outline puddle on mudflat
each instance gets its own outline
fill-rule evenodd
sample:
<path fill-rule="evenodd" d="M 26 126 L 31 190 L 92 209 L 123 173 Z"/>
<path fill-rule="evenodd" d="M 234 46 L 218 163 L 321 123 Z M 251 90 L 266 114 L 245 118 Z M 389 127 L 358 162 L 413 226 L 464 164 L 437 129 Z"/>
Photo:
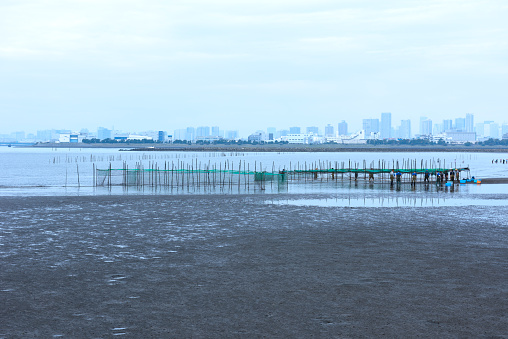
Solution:
<path fill-rule="evenodd" d="M 280 200 L 273 200 L 265 202 L 267 204 L 280 205 L 303 206 L 332 207 L 449 207 L 494 206 L 507 206 L 507 201 L 503 199 L 456 199 L 452 198 L 448 199 L 440 198 L 399 198 L 344 198 L 322 199 L 302 199 Z"/>

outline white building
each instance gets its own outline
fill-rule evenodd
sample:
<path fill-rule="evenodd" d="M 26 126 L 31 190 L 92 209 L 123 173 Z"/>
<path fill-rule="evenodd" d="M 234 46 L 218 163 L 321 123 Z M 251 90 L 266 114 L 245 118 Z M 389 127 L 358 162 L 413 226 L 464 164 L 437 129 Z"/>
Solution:
<path fill-rule="evenodd" d="M 153 140 L 153 138 L 149 136 L 142 135 L 138 135 L 130 134 L 127 138 L 127 140 Z"/>
<path fill-rule="evenodd" d="M 447 142 L 452 143 L 459 144 L 463 144 L 467 142 L 474 143 L 476 142 L 476 134 L 477 133 L 473 132 L 449 131 L 444 133 L 446 135 L 447 141 Z"/>
<path fill-rule="evenodd" d="M 86 137 L 86 135 L 77 133 L 61 133 L 59 136 L 58 142 L 61 143 L 81 143 Z"/>
<path fill-rule="evenodd" d="M 308 144 L 312 143 L 312 139 L 313 135 L 311 134 L 303 134 L 299 133 L 301 134 L 289 134 L 285 136 L 285 138 L 288 142 L 290 144 Z"/>

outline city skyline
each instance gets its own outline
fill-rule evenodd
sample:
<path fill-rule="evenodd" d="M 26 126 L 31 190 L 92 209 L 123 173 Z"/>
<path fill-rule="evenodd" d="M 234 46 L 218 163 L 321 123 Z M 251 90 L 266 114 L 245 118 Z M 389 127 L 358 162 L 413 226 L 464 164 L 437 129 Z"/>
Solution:
<path fill-rule="evenodd" d="M 191 121 L 199 121 L 203 125 L 221 125 L 225 129 L 239 129 L 240 134 L 270 126 L 324 126 L 346 120 L 351 130 L 360 129 L 362 121 L 349 118 L 391 112 L 391 122 L 410 119 L 412 126 L 417 126 L 419 116 L 426 116 L 434 121 L 471 112 L 481 121 L 505 122 L 508 104 L 504 98 L 504 88 L 508 86 L 507 50 L 508 32 L 508 7 L 501 1 L 429 1 L 421 4 L 396 1 L 335 2 L 320 0 L 311 3 L 300 1 L 247 1 L 240 3 L 225 1 L 208 2 L 200 0 L 184 4 L 153 0 L 141 4 L 114 0 L 106 2 L 79 2 L 26 0 L 22 2 L 7 2 L 0 5 L 0 19 L 3 24 L 0 36 L 0 111 L 3 118 L 0 134 L 22 129 L 33 130 L 62 126 L 73 129 L 106 126 L 124 130 L 147 130 L 158 124 L 184 128 Z"/>
<path fill-rule="evenodd" d="M 394 138 L 398 138 L 396 128 L 403 124 L 416 127 L 412 134 L 423 134 L 419 128 L 421 128 L 422 119 L 429 119 L 434 128 L 439 124 L 442 126 L 442 131 L 456 127 L 457 121 L 461 121 L 462 125 L 456 129 L 458 129 L 470 132 L 474 132 L 475 122 L 482 122 L 481 118 L 474 120 L 475 115 L 471 113 L 466 113 L 459 117 L 444 117 L 440 120 L 434 120 L 430 119 L 426 116 L 419 116 L 415 123 L 410 119 L 395 120 L 391 118 L 392 112 L 383 112 L 376 114 L 372 114 L 367 118 L 358 117 L 354 119 L 345 120 L 341 119 L 321 125 L 313 123 L 306 125 L 287 124 L 280 126 L 273 126 L 266 125 L 259 128 L 252 127 L 244 129 L 242 133 L 240 128 L 224 128 L 216 123 L 208 125 L 202 123 L 190 124 L 178 126 L 168 126 L 168 124 L 163 122 L 155 122 L 147 129 L 133 128 L 135 129 L 128 129 L 116 128 L 115 125 L 109 126 L 99 124 L 95 127 L 85 126 L 79 126 L 76 128 L 67 128 L 70 126 L 52 126 L 49 128 L 40 128 L 29 130 L 22 128 L 0 132 L 0 134 L 6 134 L 18 132 L 34 133 L 39 130 L 70 130 L 77 132 L 85 130 L 88 132 L 106 128 L 112 131 L 119 131 L 123 133 L 134 133 L 142 131 L 151 131 L 163 129 L 169 131 L 173 131 L 178 129 L 195 128 L 221 129 L 221 131 L 235 131 L 240 135 L 247 135 L 256 130 L 271 128 L 278 130 L 288 129 L 291 133 L 291 129 L 300 129 L 292 132 L 305 133 L 308 128 L 318 128 L 321 133 L 325 134 L 326 127 L 330 125 L 334 131 L 339 132 L 341 123 L 346 124 L 342 128 L 351 133 L 363 129 L 369 130 L 370 127 L 365 128 L 366 121 L 376 124 L 374 130 L 380 133 L 380 137 L 384 139 Z M 387 119 L 387 123 L 391 130 L 389 134 L 381 134 L 383 116 Z M 504 120 L 500 121 L 488 120 L 483 120 L 485 122 L 495 122 L 500 126 L 508 123 Z M 210 129 L 209 133 L 199 133 L 205 135 L 213 135 Z M 449 128 L 443 127 L 449 124 Z M 338 133 L 341 134 L 349 134 L 347 133 Z"/>
<path fill-rule="evenodd" d="M 263 141 L 271 142 L 278 141 L 288 141 L 292 143 L 353 142 L 369 140 L 426 139 L 436 142 L 442 140 L 461 143 L 483 141 L 490 139 L 508 139 L 508 123 L 500 124 L 494 121 L 475 122 L 474 114 L 467 113 L 464 117 L 457 117 L 453 119 L 444 119 L 440 122 L 433 121 L 427 117 L 421 116 L 417 134 L 412 127 L 410 119 L 402 120 L 398 123 L 392 124 L 390 112 L 382 112 L 379 118 L 370 118 L 362 119 L 362 129 L 356 131 L 348 130 L 348 123 L 343 120 L 336 124 L 337 128 L 330 124 L 323 127 L 313 126 L 302 127 L 292 126 L 281 129 L 272 126 L 252 132 L 248 135 L 241 135 L 238 130 L 226 130 L 218 126 L 190 126 L 181 129 L 169 130 L 153 129 L 146 131 L 124 131 L 99 127 L 96 133 L 85 128 L 78 131 L 53 129 L 49 130 L 38 130 L 36 134 L 23 131 L 18 131 L 7 134 L 0 134 L 0 142 L 45 142 L 49 141 L 68 142 L 81 142 L 85 139 L 91 140 L 96 139 L 100 140 L 113 139 L 118 141 L 147 139 L 162 142 L 185 141 L 193 142 L 204 141 L 236 140 Z"/>

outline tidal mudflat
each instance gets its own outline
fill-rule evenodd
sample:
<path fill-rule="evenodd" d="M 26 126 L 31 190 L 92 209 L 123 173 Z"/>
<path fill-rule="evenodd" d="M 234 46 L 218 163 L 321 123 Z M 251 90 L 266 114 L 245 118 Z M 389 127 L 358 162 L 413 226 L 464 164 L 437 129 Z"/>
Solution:
<path fill-rule="evenodd" d="M 0 197 L 0 337 L 105 337 L 120 335 L 127 337 L 380 337 L 503 337 L 508 333 L 508 207 L 495 205 L 415 207 L 324 206 L 287 202 L 323 198 L 319 196 L 278 195 L 100 196 L 72 197 Z"/>

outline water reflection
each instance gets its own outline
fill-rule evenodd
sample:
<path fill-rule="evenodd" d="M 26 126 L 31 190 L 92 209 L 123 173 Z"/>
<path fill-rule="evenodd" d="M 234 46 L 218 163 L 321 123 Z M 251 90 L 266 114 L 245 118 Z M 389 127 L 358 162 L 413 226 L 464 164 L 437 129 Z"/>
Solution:
<path fill-rule="evenodd" d="M 335 198 L 313 199 L 298 199 L 276 200 L 267 201 L 266 204 L 280 205 L 303 206 L 332 207 L 453 207 L 476 206 L 506 206 L 506 200 L 500 199 L 475 199 L 432 197 L 410 197 L 406 196 L 388 197 L 377 197 L 375 198 L 363 196 L 365 197 L 349 197 Z"/>
<path fill-rule="evenodd" d="M 369 192 L 386 196 L 396 194 L 434 194 L 438 193 L 451 194 L 466 194 L 470 193 L 481 194 L 503 194 L 508 193 L 508 185 L 502 184 L 489 184 L 485 185 L 467 184 L 456 184 L 449 186 L 443 185 L 439 186 L 434 183 L 419 183 L 412 185 L 408 182 L 390 184 L 389 181 L 381 182 L 371 182 L 359 180 L 302 181 L 298 182 L 285 180 L 281 181 L 274 180 L 266 182 L 243 182 L 239 184 L 233 181 L 214 185 L 205 184 L 195 185 L 190 184 L 169 186 L 104 186 L 100 187 L 82 186 L 0 186 L 0 196 L 31 195 L 47 196 L 56 195 L 73 196 L 90 195 L 163 195 L 198 194 L 289 194 L 353 194 Z"/>

